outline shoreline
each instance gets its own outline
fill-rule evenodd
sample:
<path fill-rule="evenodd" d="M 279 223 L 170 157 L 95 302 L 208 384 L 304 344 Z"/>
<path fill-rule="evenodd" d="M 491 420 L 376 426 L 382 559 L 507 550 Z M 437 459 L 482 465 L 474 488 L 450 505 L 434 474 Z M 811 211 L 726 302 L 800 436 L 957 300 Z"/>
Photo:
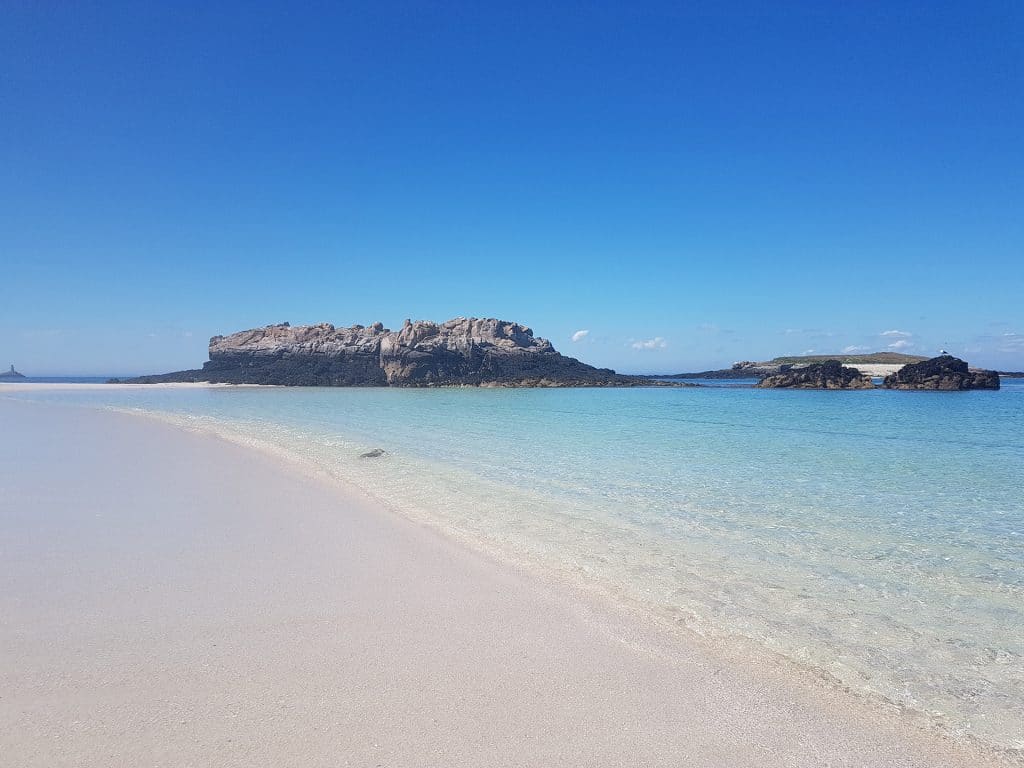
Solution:
<path fill-rule="evenodd" d="M 823 680 L 793 674 L 793 664 L 734 658 L 695 639 L 685 643 L 680 634 L 643 620 L 637 610 L 611 603 L 593 591 L 580 591 L 557 579 L 548 579 L 467 545 L 461 539 L 364 498 L 355 498 L 342 482 L 322 471 L 314 484 L 300 461 L 289 462 L 200 429 L 182 429 L 157 418 L 131 419 L 133 415 L 84 409 L 92 414 L 74 422 L 93 422 L 92 429 L 111 429 L 148 440 L 157 437 L 202 453 L 206 462 L 215 465 L 233 462 L 259 464 L 270 479 L 246 476 L 247 483 L 262 489 L 258 496 L 271 496 L 283 486 L 305 493 L 324 493 L 328 504 L 357 509 L 363 526 L 384 526 L 402 539 L 415 541 L 409 553 L 415 558 L 425 550 L 444 550 L 444 560 L 472 566 L 490 582 L 514 580 L 518 596 L 543 594 L 559 606 L 559 626 L 575 621 L 574 641 L 600 658 L 601 667 L 611 662 L 646 668 L 641 680 L 649 686 L 668 677 L 690 693 L 687 702 L 659 699 L 646 702 L 644 715 L 664 729 L 663 739 L 683 725 L 681 720 L 664 721 L 663 707 L 689 707 L 686 732 L 691 740 L 736 749 L 759 748 L 759 765 L 793 764 L 762 759 L 766 749 L 777 758 L 811 742 L 840 765 L 1009 765 L 1009 758 L 969 740 L 958 740 L 923 726 L 889 706 L 888 712 L 851 694 L 845 694 Z M 762 702 L 732 729 L 754 729 L 755 734 L 738 745 L 720 722 L 730 711 L 745 710 L 752 696 Z M 531 628 L 535 642 L 524 648 L 551 657 L 566 652 L 546 625 Z M 0 409 L 27 409 L 53 428 L 68 428 L 67 421 L 43 405 L 2 401 Z M 477 618 L 452 606 L 444 595 L 430 594 L 424 599 L 445 602 L 454 628 L 475 633 Z M 402 637 L 412 631 L 399 617 L 380 610 L 374 618 Z M 379 579 L 402 579 L 394 563 L 382 573 L 360 573 L 360 578 L 380 589 Z M 279 509 L 271 506 L 261 512 L 275 525 L 288 527 Z M 594 683 L 583 668 L 574 683 L 581 694 Z M 436 583 L 452 579 L 443 564 L 430 575 Z M 464 598 L 480 588 L 478 582 L 461 583 Z M 514 624 L 529 619 L 513 611 L 502 620 Z M 718 709 L 696 708 L 696 702 L 717 700 Z M 538 671 L 520 661 L 516 671 L 529 675 Z M 546 673 L 557 674 L 571 660 L 563 659 Z M 899 741 L 905 753 L 894 755 L 889 740 Z M 685 749 L 685 745 L 668 740 L 661 748 Z M 515 699 L 515 689 L 500 693 L 505 699 Z M 517 709 L 523 702 L 508 700 L 503 705 Z M 642 713 L 634 708 L 618 716 L 636 716 Z M 345 599 L 357 602 L 366 597 L 347 594 Z M 778 722 L 779 713 L 786 713 L 786 728 Z M 589 735 L 594 739 L 608 738 L 598 730 Z M 667 765 L 678 754 L 662 754 Z M 587 717 L 586 704 L 574 716 Z M 693 754 L 691 765 L 707 757 Z M 805 757 L 801 765 L 821 764 Z M 852 737 L 859 746 L 843 746 Z M 200 505 L 205 501 L 201 493 L 193 502 Z M 594 755 L 599 764 L 610 756 Z M 291 577 L 303 581 L 301 569 Z"/>
<path fill-rule="evenodd" d="M 493 561 L 498 567 L 511 569 L 571 594 L 583 605 L 596 605 L 598 613 L 614 612 L 622 621 L 643 626 L 652 634 L 637 648 L 660 655 L 670 663 L 674 663 L 676 645 L 681 643 L 706 655 L 713 663 L 740 665 L 756 674 L 758 668 L 768 668 L 821 690 L 826 696 L 836 694 L 875 715 L 900 717 L 908 727 L 958 743 L 975 746 L 983 754 L 1001 759 L 1017 753 L 1001 749 L 932 717 L 926 710 L 908 708 L 871 689 L 854 690 L 849 682 L 822 666 L 800 660 L 734 630 L 724 630 L 701 617 L 667 613 L 662 606 L 645 601 L 598 576 L 570 570 L 553 561 L 545 562 L 522 551 L 514 551 L 477 533 L 453 527 L 443 516 L 404 508 L 285 445 L 249 434 L 225 422 L 192 421 L 187 417 L 160 412 L 106 406 L 104 411 L 144 420 L 259 453 L 308 480 L 325 485 L 345 498 L 354 498 L 413 525 L 422 526 L 456 546 Z M 208 386 L 268 386 L 266 385 L 215 385 Z"/>

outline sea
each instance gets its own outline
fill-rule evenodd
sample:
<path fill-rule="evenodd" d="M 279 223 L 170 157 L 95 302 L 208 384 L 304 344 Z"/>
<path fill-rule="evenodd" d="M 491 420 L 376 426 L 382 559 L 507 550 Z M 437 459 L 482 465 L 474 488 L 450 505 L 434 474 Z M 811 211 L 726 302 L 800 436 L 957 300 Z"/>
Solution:
<path fill-rule="evenodd" d="M 698 388 L 560 389 L 440 389 L 227 387 L 199 388 L 0 388 L 0 396 L 141 413 L 282 453 L 340 479 L 400 512 L 516 562 L 566 575 L 706 639 L 745 643 L 787 659 L 851 691 L 915 714 L 947 732 L 1011 752 L 1024 750 L 1024 379 L 1003 379 L 1001 391 L 939 392 L 759 390 L 732 380 Z M 363 459 L 359 455 L 378 447 L 385 455 Z"/>

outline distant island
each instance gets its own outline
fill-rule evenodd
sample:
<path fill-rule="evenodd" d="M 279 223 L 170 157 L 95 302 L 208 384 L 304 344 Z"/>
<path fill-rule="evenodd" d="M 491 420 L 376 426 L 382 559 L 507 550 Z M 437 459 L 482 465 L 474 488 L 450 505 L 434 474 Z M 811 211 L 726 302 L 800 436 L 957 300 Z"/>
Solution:
<path fill-rule="evenodd" d="M 0 381 L 11 381 L 24 379 L 28 377 L 15 370 L 14 365 L 12 364 L 9 371 L 0 372 Z"/>
<path fill-rule="evenodd" d="M 881 386 L 886 389 L 950 391 L 960 391 L 978 389 L 998 390 L 1000 386 L 999 374 L 995 371 L 970 368 L 966 362 L 947 354 L 903 365 L 885 376 Z M 876 387 L 871 376 L 858 368 L 844 366 L 839 360 L 831 359 L 804 365 L 784 363 L 779 372 L 765 376 L 756 386 L 762 388 L 832 389 L 872 389 Z"/>
<path fill-rule="evenodd" d="M 620 387 L 649 386 L 655 383 L 645 377 L 621 375 L 610 369 L 597 368 L 558 353 L 547 339 L 535 337 L 529 327 L 505 320 L 458 317 L 442 323 L 407 320 L 399 331 L 389 330 L 380 323 L 339 328 L 327 323 L 295 327 L 282 323 L 211 338 L 209 345 L 209 359 L 202 368 L 129 379 L 133 383 L 198 382 L 300 386 L 382 386 L 405 387 L 462 386 L 546 387 Z"/>
<path fill-rule="evenodd" d="M 685 379 L 696 378 L 719 379 L 739 379 L 758 378 L 777 374 L 795 366 L 804 366 L 836 360 L 843 366 L 856 367 L 860 372 L 870 376 L 885 376 L 908 364 L 924 362 L 928 357 L 891 352 L 876 352 L 867 354 L 809 355 L 801 356 L 782 356 L 763 362 L 742 361 L 734 363 L 731 368 L 688 373 L 682 373 L 658 377 L 665 379 Z"/>
<path fill-rule="evenodd" d="M 818 355 L 778 357 L 766 362 L 740 361 L 728 369 L 662 377 L 672 379 L 698 378 L 721 379 L 740 379 L 759 378 L 756 388 L 819 389 L 875 389 L 873 377 L 884 377 L 881 386 L 887 389 L 953 391 L 1000 388 L 1000 374 L 996 371 L 972 368 L 964 361 L 947 354 L 932 358 L 888 352 L 857 355 Z"/>

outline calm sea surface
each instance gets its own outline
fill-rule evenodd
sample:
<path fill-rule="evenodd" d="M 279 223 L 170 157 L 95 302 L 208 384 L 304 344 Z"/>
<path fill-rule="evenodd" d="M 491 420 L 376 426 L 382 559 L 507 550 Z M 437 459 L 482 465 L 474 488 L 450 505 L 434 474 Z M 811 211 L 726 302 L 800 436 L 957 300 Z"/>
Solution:
<path fill-rule="evenodd" d="M 708 636 L 747 638 L 834 677 L 852 689 L 902 705 L 957 733 L 970 734 L 1001 748 L 1024 749 L 1024 380 L 1004 380 L 1002 391 L 959 393 L 766 391 L 728 386 L 702 389 L 435 390 L 226 388 L 3 391 L 3 396 L 142 411 L 243 439 L 270 444 L 316 464 L 405 512 L 529 562 L 571 573 Z M 380 459 L 360 459 L 357 454 L 378 446 L 388 453 Z"/>

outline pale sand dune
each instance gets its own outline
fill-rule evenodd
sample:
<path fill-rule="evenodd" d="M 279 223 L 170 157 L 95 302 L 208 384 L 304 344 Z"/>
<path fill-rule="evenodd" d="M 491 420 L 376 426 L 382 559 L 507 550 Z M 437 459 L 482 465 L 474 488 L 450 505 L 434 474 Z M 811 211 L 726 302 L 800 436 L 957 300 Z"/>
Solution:
<path fill-rule="evenodd" d="M 442 536 L 308 478 L 255 451 L 129 415 L 0 400 L 0 764 L 12 766 L 552 766 L 980 766 L 1001 764 L 796 673 L 784 665 L 728 664 L 699 642 L 669 637 L 617 608 L 476 554 Z"/>

